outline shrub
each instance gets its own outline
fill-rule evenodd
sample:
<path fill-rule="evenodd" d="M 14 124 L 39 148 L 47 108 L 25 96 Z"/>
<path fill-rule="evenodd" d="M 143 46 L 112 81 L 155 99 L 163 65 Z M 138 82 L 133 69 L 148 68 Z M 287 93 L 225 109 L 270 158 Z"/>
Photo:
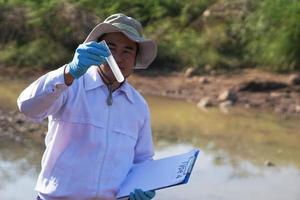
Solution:
<path fill-rule="evenodd" d="M 59 66 L 64 64 L 68 60 L 70 53 L 65 49 L 60 44 L 50 40 L 47 38 L 40 38 L 26 44 L 19 46 L 14 42 L 9 43 L 5 46 L 4 50 L 0 51 L 0 63 L 4 63 L 9 66 L 30 67 L 56 68 Z"/>
<path fill-rule="evenodd" d="M 299 25 L 300 17 L 300 2 L 293 0 L 265 0 L 256 4 L 256 9 L 248 16 L 246 21 L 247 35 L 245 37 L 247 41 L 248 58 L 254 61 L 258 66 L 262 66 L 271 70 L 276 71 L 283 72 L 295 70 L 300 70 L 300 23 Z"/>

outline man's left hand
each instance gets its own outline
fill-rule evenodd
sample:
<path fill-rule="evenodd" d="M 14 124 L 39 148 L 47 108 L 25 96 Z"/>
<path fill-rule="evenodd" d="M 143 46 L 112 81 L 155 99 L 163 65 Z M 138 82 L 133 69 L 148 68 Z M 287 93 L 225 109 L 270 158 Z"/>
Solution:
<path fill-rule="evenodd" d="M 148 191 L 144 191 L 140 189 L 135 189 L 133 193 L 132 191 L 130 194 L 130 196 L 129 200 L 152 200 L 150 199 L 154 198 L 155 194 L 155 191 L 153 190 Z"/>

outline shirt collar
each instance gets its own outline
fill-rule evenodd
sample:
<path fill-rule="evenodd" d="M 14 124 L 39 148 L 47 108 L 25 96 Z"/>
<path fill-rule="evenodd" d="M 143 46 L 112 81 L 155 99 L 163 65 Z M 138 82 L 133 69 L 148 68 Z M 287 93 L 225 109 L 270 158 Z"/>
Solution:
<path fill-rule="evenodd" d="M 132 103 L 134 103 L 133 92 L 133 90 L 131 86 L 126 79 L 124 83 L 123 83 L 119 89 L 120 89 L 120 91 L 124 93 L 129 101 Z"/>
<path fill-rule="evenodd" d="M 106 86 L 99 74 L 97 70 L 97 66 L 91 66 L 87 71 L 85 75 L 83 76 L 84 80 L 84 86 L 86 91 L 94 89 L 98 87 Z M 121 85 L 122 86 L 115 91 L 119 90 L 125 94 L 128 100 L 132 103 L 134 103 L 133 93 L 132 88 L 126 79 L 125 82 Z"/>
<path fill-rule="evenodd" d="M 91 90 L 93 89 L 101 86 L 105 86 L 105 84 L 99 75 L 97 71 L 97 66 L 91 66 L 87 71 L 85 75 L 83 76 L 84 80 L 84 86 L 86 91 Z"/>

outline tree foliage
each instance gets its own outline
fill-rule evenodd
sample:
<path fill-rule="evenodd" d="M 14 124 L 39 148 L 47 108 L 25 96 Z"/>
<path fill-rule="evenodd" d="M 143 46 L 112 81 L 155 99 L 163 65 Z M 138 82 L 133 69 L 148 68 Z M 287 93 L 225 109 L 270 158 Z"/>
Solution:
<path fill-rule="evenodd" d="M 77 0 L 0 0 L 0 65 L 4 66 L 11 65 L 21 67 L 33 66 L 35 67 L 54 68 L 69 61 L 76 47 L 80 44 L 95 25 L 111 14 L 121 12 L 139 19 L 145 28 L 145 35 L 156 40 L 159 45 L 158 55 L 152 68 L 156 69 L 181 70 L 187 67 L 196 67 L 200 72 L 206 69 L 223 69 L 228 70 L 246 67 L 261 67 L 280 72 L 300 70 L 300 4 L 299 0 L 163 0 L 148 1 L 134 0 L 105 1 Z"/>

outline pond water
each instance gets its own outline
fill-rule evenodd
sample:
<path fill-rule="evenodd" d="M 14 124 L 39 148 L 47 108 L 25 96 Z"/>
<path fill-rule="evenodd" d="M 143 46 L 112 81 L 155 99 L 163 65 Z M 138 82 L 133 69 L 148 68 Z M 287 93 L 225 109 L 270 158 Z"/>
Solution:
<path fill-rule="evenodd" d="M 300 200 L 300 126 L 299 119 L 288 119 L 263 112 L 232 109 L 226 114 L 214 108 L 206 112 L 198 110 L 194 104 L 167 98 L 148 96 L 146 98 L 149 103 L 152 115 L 153 129 L 156 153 L 155 159 L 186 152 L 194 148 L 199 148 L 201 152 L 195 166 L 188 184 L 165 189 L 157 191 L 156 199 L 162 200 L 166 199 L 183 200 L 203 199 L 208 200 L 245 200 L 249 199 L 262 200 L 268 199 L 277 200 L 287 199 Z M 43 150 L 43 144 L 38 144 L 34 142 L 29 142 L 22 144 L 7 140 L 3 140 L 0 132 L 0 199 L 7 200 L 34 199 L 36 194 L 33 189 L 40 167 L 40 162 Z M 0 80 L 0 102 L 3 106 L 4 101 L 7 107 L 14 107 L 16 97 L 25 84 L 18 81 L 6 81 Z"/>

